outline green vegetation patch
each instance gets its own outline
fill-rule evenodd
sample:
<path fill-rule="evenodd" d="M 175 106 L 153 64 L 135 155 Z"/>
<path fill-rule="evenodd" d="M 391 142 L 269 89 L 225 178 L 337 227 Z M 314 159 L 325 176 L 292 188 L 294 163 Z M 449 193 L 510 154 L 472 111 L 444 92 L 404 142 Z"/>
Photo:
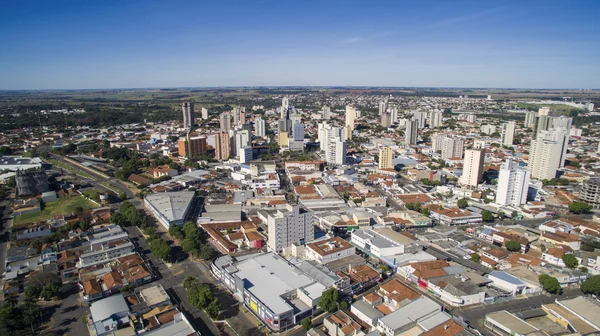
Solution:
<path fill-rule="evenodd" d="M 85 210 L 97 207 L 94 203 L 81 196 L 62 199 L 46 203 L 43 210 L 39 212 L 15 216 L 14 220 L 14 224 L 17 225 L 25 223 L 47 220 L 55 216 L 74 213 L 78 211 Z"/>

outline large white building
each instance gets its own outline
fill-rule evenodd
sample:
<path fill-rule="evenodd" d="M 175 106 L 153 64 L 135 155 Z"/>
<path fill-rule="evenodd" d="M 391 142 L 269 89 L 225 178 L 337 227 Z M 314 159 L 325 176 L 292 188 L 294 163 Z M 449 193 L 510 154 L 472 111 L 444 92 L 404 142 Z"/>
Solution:
<path fill-rule="evenodd" d="M 201 112 L 201 116 L 203 120 L 209 119 L 208 118 L 208 109 L 204 107 L 202 107 Z"/>
<path fill-rule="evenodd" d="M 463 185 L 471 187 L 477 187 L 481 178 L 483 174 L 483 169 L 485 153 L 485 149 L 469 149 L 465 151 L 463 167 L 463 174 L 461 178 L 461 181 Z"/>
<path fill-rule="evenodd" d="M 431 111 L 429 117 L 429 128 L 433 128 L 440 127 L 442 124 L 442 112 L 440 111 Z"/>
<path fill-rule="evenodd" d="M 308 260 L 314 260 L 321 264 L 328 263 L 348 256 L 355 255 L 355 247 L 340 237 L 335 237 L 329 239 L 317 241 L 306 245 L 305 254 L 305 258 Z"/>
<path fill-rule="evenodd" d="M 496 203 L 505 206 L 509 205 L 512 206 L 521 206 L 527 202 L 527 195 L 529 183 L 529 178 L 530 172 L 524 167 L 520 167 L 518 163 L 514 162 L 510 159 L 507 159 L 501 166 L 499 174 L 497 193 L 496 194 Z"/>
<path fill-rule="evenodd" d="M 441 155 L 442 159 L 458 158 L 462 158 L 463 154 L 464 146 L 464 140 L 460 138 L 447 137 L 442 141 Z"/>
<path fill-rule="evenodd" d="M 417 121 L 418 123 L 418 128 L 421 129 L 425 128 L 426 121 L 427 117 L 427 112 L 419 111 L 413 111 L 413 117 L 412 119 Z"/>
<path fill-rule="evenodd" d="M 288 205 L 284 207 L 271 211 L 259 211 L 259 217 L 267 223 L 268 231 L 268 239 L 267 246 L 270 251 L 279 252 L 293 244 L 300 244 L 302 245 L 315 239 L 314 236 L 313 217 L 311 213 L 297 206 Z"/>
<path fill-rule="evenodd" d="M 529 165 L 528 168 L 531 172 L 531 177 L 542 180 L 555 178 L 558 169 L 564 166 L 564 156 L 566 155 L 568 140 L 567 131 L 563 129 L 559 128 L 547 131 L 543 130 L 539 131 L 535 140 L 532 141 L 530 149 Z"/>
<path fill-rule="evenodd" d="M 380 101 L 378 105 L 378 111 L 380 117 L 385 111 L 386 113 L 386 103 L 384 101 Z"/>
<path fill-rule="evenodd" d="M 162 225 L 167 229 L 172 225 L 183 225 L 189 214 L 194 200 L 195 194 L 193 191 L 181 191 L 177 192 L 166 192 L 147 195 L 144 200 L 145 207 L 157 218 Z"/>
<path fill-rule="evenodd" d="M 417 142 L 418 125 L 418 121 L 414 120 L 410 120 L 406 122 L 405 137 L 405 143 L 407 146 L 416 144 Z"/>
<path fill-rule="evenodd" d="M 295 141 L 304 141 L 304 124 L 300 122 L 295 122 L 292 127 L 292 139 Z"/>
<path fill-rule="evenodd" d="M 335 139 L 332 141 L 328 141 L 328 147 L 326 153 L 326 159 L 327 163 L 337 165 L 343 165 L 346 163 L 347 145 L 346 141 L 339 139 Z"/>
<path fill-rule="evenodd" d="M 255 119 L 254 123 L 255 135 L 258 137 L 264 137 L 266 134 L 266 121 L 259 117 Z"/>
<path fill-rule="evenodd" d="M 505 146 L 512 146 L 514 141 L 514 137 L 516 126 L 516 125 L 515 121 L 510 121 L 505 123 L 504 123 L 502 127 L 502 131 L 501 135 L 502 143 Z"/>
<path fill-rule="evenodd" d="M 534 128 L 536 124 L 537 113 L 533 111 L 527 111 L 525 115 L 524 127 L 529 128 Z"/>
<path fill-rule="evenodd" d="M 442 133 L 436 133 L 432 136 L 431 140 L 432 144 L 432 149 L 434 152 L 441 151 L 443 142 L 446 137 L 446 135 Z"/>

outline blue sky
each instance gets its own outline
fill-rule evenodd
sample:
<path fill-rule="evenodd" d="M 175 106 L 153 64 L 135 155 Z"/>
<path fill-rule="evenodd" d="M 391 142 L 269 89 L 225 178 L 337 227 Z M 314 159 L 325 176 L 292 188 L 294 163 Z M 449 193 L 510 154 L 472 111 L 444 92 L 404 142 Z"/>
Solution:
<path fill-rule="evenodd" d="M 350 1 L 319 0 L 285 1 L 248 0 L 244 1 L 137 1 L 133 0 L 113 1 L 20 1 L 2 0 L 0 4 L 0 89 L 55 89 L 207 86 L 306 85 L 499 87 L 544 88 L 600 88 L 600 0 L 568 1 Z"/>

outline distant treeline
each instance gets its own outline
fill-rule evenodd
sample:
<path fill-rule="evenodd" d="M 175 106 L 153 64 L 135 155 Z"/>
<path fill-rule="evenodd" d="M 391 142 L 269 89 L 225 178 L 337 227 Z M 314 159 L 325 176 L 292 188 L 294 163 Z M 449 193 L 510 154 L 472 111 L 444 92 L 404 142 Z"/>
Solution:
<path fill-rule="evenodd" d="M 153 105 L 149 106 L 133 105 L 124 105 L 124 107 L 110 107 L 87 104 L 84 106 L 79 106 L 74 108 L 84 108 L 86 112 L 82 113 L 66 114 L 58 113 L 42 114 L 38 111 L 46 109 L 56 109 L 61 108 L 54 106 L 50 107 L 42 105 L 38 106 L 28 106 L 25 108 L 17 108 L 13 109 L 9 112 L 4 110 L 0 118 L 0 130 L 3 131 L 14 129 L 27 128 L 33 128 L 41 126 L 58 127 L 71 126 L 69 127 L 86 126 L 94 127 L 103 126 L 110 126 L 128 123 L 140 123 L 146 120 L 149 122 L 163 122 L 180 118 L 180 111 L 167 106 Z"/>

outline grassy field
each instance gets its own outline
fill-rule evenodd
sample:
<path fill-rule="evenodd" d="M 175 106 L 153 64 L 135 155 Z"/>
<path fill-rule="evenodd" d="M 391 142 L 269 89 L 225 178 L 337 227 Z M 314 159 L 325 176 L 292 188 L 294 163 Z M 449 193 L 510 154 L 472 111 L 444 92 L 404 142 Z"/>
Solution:
<path fill-rule="evenodd" d="M 519 103 L 516 105 L 520 108 L 527 109 L 531 108 L 536 110 L 540 108 L 541 107 L 550 107 L 550 109 L 559 112 L 561 112 L 582 111 L 582 110 L 572 106 L 561 104 L 535 104 L 523 103 Z"/>
<path fill-rule="evenodd" d="M 14 221 L 15 225 L 49 219 L 52 217 L 63 214 L 69 214 L 74 213 L 79 206 L 85 210 L 96 207 L 94 203 L 81 196 L 78 196 L 67 199 L 61 199 L 46 203 L 43 210 L 39 212 L 15 216 Z"/>

